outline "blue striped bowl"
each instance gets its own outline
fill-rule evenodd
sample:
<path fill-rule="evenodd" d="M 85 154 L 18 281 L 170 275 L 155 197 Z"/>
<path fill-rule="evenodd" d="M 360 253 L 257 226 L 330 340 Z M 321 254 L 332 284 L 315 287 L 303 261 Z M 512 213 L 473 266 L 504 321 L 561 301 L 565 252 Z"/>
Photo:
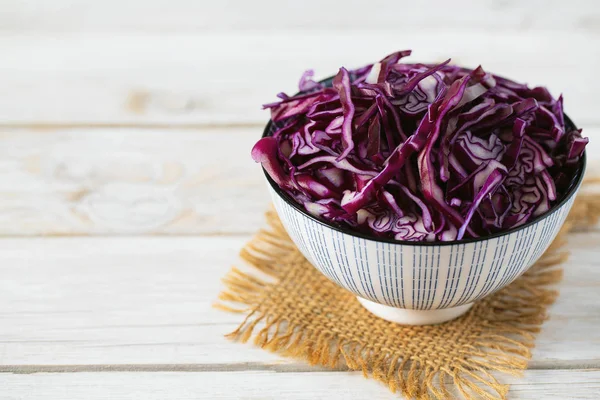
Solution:
<path fill-rule="evenodd" d="M 585 154 L 578 172 L 569 189 L 558 203 L 545 214 L 534 221 L 502 233 L 482 238 L 448 242 L 405 242 L 374 238 L 342 228 L 330 225 L 313 217 L 277 187 L 275 183 L 266 175 L 275 207 L 284 226 L 291 238 L 308 261 L 333 282 L 356 295 L 363 306 L 376 315 L 393 322 L 417 325 L 440 323 L 458 317 L 467 311 L 474 302 L 506 286 L 526 271 L 545 251 L 556 236 L 570 210 L 582 180 L 585 167 Z"/>

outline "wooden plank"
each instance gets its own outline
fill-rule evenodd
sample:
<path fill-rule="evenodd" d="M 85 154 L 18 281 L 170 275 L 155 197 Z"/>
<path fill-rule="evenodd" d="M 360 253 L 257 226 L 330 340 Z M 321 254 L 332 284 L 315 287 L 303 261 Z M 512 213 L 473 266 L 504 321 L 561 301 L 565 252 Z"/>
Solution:
<path fill-rule="evenodd" d="M 175 129 L 171 130 L 122 128 L 118 129 L 93 129 L 85 128 L 33 130 L 29 129 L 0 129 L 0 236 L 23 235 L 120 235 L 133 234 L 200 235 L 253 233 L 263 222 L 263 214 L 270 204 L 261 168 L 250 159 L 250 149 L 261 133 L 261 128 L 243 128 L 192 130 Z M 592 140 L 588 152 L 590 156 L 589 174 L 600 173 L 600 141 Z M 600 129 L 592 129 L 585 132 L 590 137 L 600 136 Z"/>
<path fill-rule="evenodd" d="M 590 45 L 590 34 L 573 31 L 567 35 L 560 31 L 498 32 L 487 30 L 476 33 L 455 31 L 443 32 L 444 46 L 440 46 L 440 33 L 420 30 L 418 35 L 401 34 L 392 29 L 372 31 L 340 31 L 323 29 L 277 33 L 255 31 L 239 33 L 165 33 L 5 34 L 0 37 L 2 60 L 0 67 L 0 90 L 11 95 L 0 96 L 0 120 L 4 124 L 105 124 L 151 124 L 193 126 L 218 124 L 237 125 L 244 124 L 263 125 L 268 118 L 268 113 L 260 109 L 261 104 L 272 101 L 279 91 L 295 92 L 297 79 L 306 68 L 314 68 L 321 78 L 335 73 L 340 66 L 357 67 L 376 60 L 395 50 L 409 48 L 415 49 L 413 60 L 433 62 L 452 57 L 455 62 L 474 67 L 481 64 L 487 69 L 534 85 L 545 84 L 555 94 L 565 93 L 567 113 L 582 127 L 600 123 L 596 107 L 596 94 L 600 89 L 595 66 L 600 63 L 600 49 Z"/>
<path fill-rule="evenodd" d="M 220 287 L 219 280 L 237 259 L 237 253 L 248 237 L 208 238 L 177 237 L 173 238 L 61 238 L 0 239 L 0 252 L 2 256 L 0 290 L 0 364 L 108 364 L 120 361 L 124 363 L 220 363 L 251 360 L 264 355 L 259 349 L 249 350 L 241 360 L 236 354 L 241 349 L 223 338 L 224 333 L 230 332 L 241 316 L 220 312 L 212 308 Z M 276 361 L 276 357 L 265 354 L 266 360 Z"/>
<path fill-rule="evenodd" d="M 6 130 L 0 133 L 0 160 L 0 235 L 61 235 L 154 234 L 211 234 L 250 233 L 262 224 L 264 211 L 268 206 L 268 197 L 260 168 L 251 161 L 248 152 L 259 133 L 256 128 L 222 130 L 216 129 L 201 132 L 128 129 L 115 130 L 101 129 L 71 129 L 54 131 Z M 596 157 L 598 141 L 592 141 L 590 152 L 590 174 L 600 170 L 600 158 Z M 223 160 L 222 154 L 228 154 L 227 160 Z"/>
<path fill-rule="evenodd" d="M 359 0 L 346 0 L 341 8 L 338 2 L 328 1 L 306 0 L 300 3 L 284 3 L 271 0 L 212 2 L 200 2 L 192 0 L 157 0 L 142 2 L 138 0 L 113 0 L 98 2 L 91 0 L 54 0 L 51 4 L 42 0 L 8 1 L 0 15 L 0 26 L 3 31 L 32 32 L 84 32 L 95 31 L 128 32 L 174 32 L 270 30 L 279 33 L 286 30 L 335 29 L 350 31 L 357 30 L 390 29 L 411 34 L 425 31 L 446 32 L 454 30 L 473 31 L 527 32 L 533 30 L 549 30 L 569 33 L 573 31 L 597 32 L 599 13 L 594 0 L 573 0 L 567 8 L 560 0 L 534 1 L 481 1 L 474 3 L 470 0 L 414 2 L 390 2 L 383 0 L 375 0 L 366 4 Z"/>
<path fill-rule="evenodd" d="M 268 195 L 261 169 L 250 159 L 250 149 L 261 133 L 260 129 L 247 128 L 226 130 L 214 129 L 206 131 L 123 129 L 0 130 L 0 235 L 97 235 L 143 233 L 156 234 L 214 234 L 254 232 L 262 223 L 264 211 L 268 208 Z"/>
<path fill-rule="evenodd" d="M 247 239 L 247 236 L 214 238 L 177 237 L 170 238 L 142 237 L 120 238 L 54 238 L 0 239 L 0 275 L 0 365 L 40 365 L 191 364 L 196 370 L 266 368 L 277 371 L 307 370 L 303 364 L 268 353 L 248 345 L 233 343 L 223 337 L 241 321 L 242 316 L 218 311 L 211 307 L 220 289 L 218 281 L 236 260 L 236 253 Z M 600 233 L 575 234 L 570 242 L 572 258 L 565 266 L 565 280 L 560 286 L 561 295 L 551 311 L 551 317 L 538 338 L 531 366 L 535 368 L 600 367 L 600 332 L 597 328 L 597 316 L 600 312 L 600 264 L 596 249 Z"/>
<path fill-rule="evenodd" d="M 90 400 L 107 400 L 134 399 L 153 400 L 176 399 L 180 400 L 197 399 L 217 399 L 278 400 L 283 398 L 291 400 L 342 398 L 346 400 L 381 399 L 399 399 L 398 395 L 392 393 L 383 385 L 373 380 L 366 380 L 358 373 L 343 372 L 279 373 L 264 371 L 249 371 L 228 373 L 214 372 L 195 373 L 177 372 L 147 373 L 138 372 L 122 373 L 101 372 L 95 373 L 57 373 L 22 375 L 0 374 L 0 386 L 6 399 L 51 400 L 85 399 Z M 509 399 L 529 400 L 597 399 L 600 392 L 600 370 L 553 370 L 539 371 L 526 371 L 523 378 L 503 376 L 503 382 L 511 384 Z"/>

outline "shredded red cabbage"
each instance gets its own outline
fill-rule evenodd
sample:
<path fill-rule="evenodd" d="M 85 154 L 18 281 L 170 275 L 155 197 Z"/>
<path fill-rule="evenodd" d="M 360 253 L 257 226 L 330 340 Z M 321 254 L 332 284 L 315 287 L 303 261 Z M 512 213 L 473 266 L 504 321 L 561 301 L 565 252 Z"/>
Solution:
<path fill-rule="evenodd" d="M 261 164 L 276 184 L 312 215 L 332 224 L 375 236 L 415 241 L 447 241 L 481 237 L 525 224 L 549 210 L 567 189 L 589 139 L 581 137 L 581 131 L 565 125 L 562 96 L 555 100 L 544 87 L 532 88 L 485 72 L 481 67 L 471 70 L 450 65 L 448 60 L 438 65 L 399 63 L 411 51 L 401 51 L 387 56 L 380 62 L 352 71 L 341 68 L 333 79 L 325 83 L 312 81 L 313 71 L 307 71 L 299 81 L 300 94 L 293 96 L 279 94 L 280 102 L 268 104 L 275 127 L 271 136 L 260 139 L 252 150 L 252 158 Z"/>

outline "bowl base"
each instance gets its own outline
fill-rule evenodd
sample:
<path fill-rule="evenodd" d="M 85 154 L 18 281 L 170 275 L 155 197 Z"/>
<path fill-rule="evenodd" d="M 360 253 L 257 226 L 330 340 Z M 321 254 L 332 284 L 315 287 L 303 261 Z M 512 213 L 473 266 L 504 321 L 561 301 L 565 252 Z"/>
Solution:
<path fill-rule="evenodd" d="M 377 316 L 388 321 L 400 324 L 409 325 L 429 325 L 442 323 L 456 318 L 466 313 L 472 307 L 473 303 L 470 303 L 451 308 L 431 310 L 417 310 L 397 308 L 377 303 L 358 297 L 357 298 L 359 301 L 368 311 Z"/>

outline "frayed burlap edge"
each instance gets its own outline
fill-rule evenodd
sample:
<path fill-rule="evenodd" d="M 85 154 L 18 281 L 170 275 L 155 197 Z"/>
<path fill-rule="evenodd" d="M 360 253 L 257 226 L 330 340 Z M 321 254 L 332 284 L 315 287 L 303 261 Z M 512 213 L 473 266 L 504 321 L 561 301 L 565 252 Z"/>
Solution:
<path fill-rule="evenodd" d="M 372 345 L 362 337 L 349 336 L 329 327 L 320 329 L 286 314 L 273 300 L 279 301 L 286 296 L 283 281 L 299 279 L 289 276 L 308 273 L 302 266 L 306 262 L 294 246 L 274 212 L 267 213 L 269 229 L 260 231 L 241 251 L 241 258 L 251 266 L 251 271 L 246 271 L 233 267 L 223 280 L 226 286 L 215 306 L 226 311 L 246 314 L 245 319 L 236 330 L 226 337 L 246 343 L 254 335 L 254 343 L 262 348 L 287 356 L 303 359 L 314 365 L 363 371 L 365 377 L 371 377 L 388 385 L 392 392 L 399 391 L 408 398 L 431 399 L 455 398 L 450 392 L 459 393 L 465 398 L 505 399 L 509 386 L 499 382 L 490 372 L 495 371 L 518 375 L 525 369 L 530 358 L 535 336 L 547 315 L 547 309 L 555 300 L 558 293 L 550 287 L 562 279 L 562 271 L 558 266 L 568 258 L 568 253 L 562 249 L 566 241 L 565 235 L 574 228 L 582 229 L 596 224 L 600 216 L 600 196 L 581 194 L 577 199 L 569 216 L 554 242 L 535 265 L 525 274 L 506 288 L 479 302 L 462 318 L 442 325 L 425 327 L 402 327 L 376 318 L 369 323 L 369 330 L 380 325 L 382 330 L 399 330 L 405 335 L 417 335 L 437 329 L 447 334 L 454 324 L 460 324 L 455 335 L 457 340 L 463 337 L 460 331 L 466 328 L 476 330 L 468 343 L 441 357 L 421 356 L 419 351 L 390 350 L 388 346 Z M 344 292 L 322 277 L 323 287 Z M 423 352 L 427 353 L 429 344 L 423 344 Z M 599 184 L 600 178 L 586 181 Z M 361 318 L 374 318 L 365 312 Z"/>

